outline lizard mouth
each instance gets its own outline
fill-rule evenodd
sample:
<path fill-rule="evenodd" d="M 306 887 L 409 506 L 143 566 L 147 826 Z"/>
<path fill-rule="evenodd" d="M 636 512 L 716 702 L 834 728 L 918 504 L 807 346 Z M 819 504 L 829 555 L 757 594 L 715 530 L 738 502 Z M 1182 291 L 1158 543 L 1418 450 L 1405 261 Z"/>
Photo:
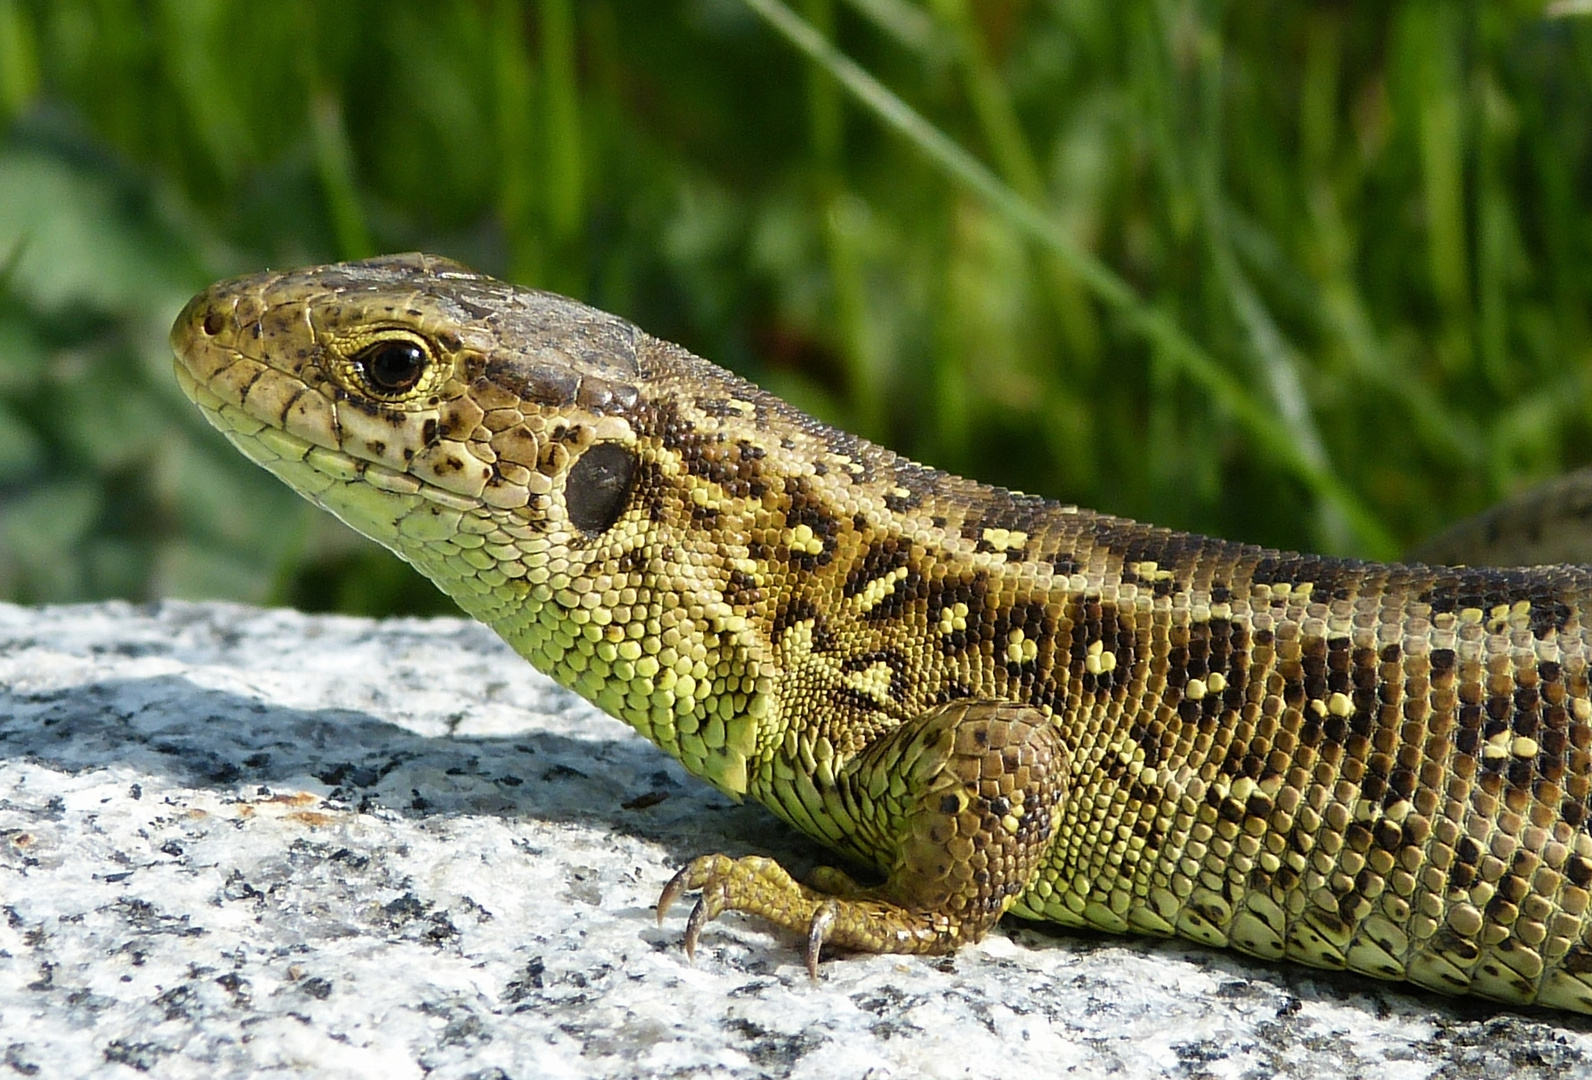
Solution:
<path fill-rule="evenodd" d="M 480 512 L 483 503 L 478 495 L 447 489 L 412 471 L 403 457 L 389 462 L 357 454 L 361 444 L 349 439 L 332 401 L 300 378 L 274 364 L 249 356 L 239 345 L 259 335 L 250 328 L 261 320 L 239 309 L 253 301 L 256 310 L 268 313 L 257 301 L 279 277 L 263 276 L 218 284 L 194 297 L 174 322 L 170 337 L 178 386 L 205 418 L 248 458 L 277 476 L 300 494 L 385 545 L 402 552 L 401 537 L 421 509 L 437 512 Z M 396 436 L 384 449 L 403 450 Z"/>
<path fill-rule="evenodd" d="M 180 389 L 189 400 L 199 407 L 206 420 L 251 460 L 280 476 L 302 494 L 325 506 L 318 493 L 299 481 L 303 467 L 336 483 L 361 482 L 379 491 L 395 495 L 419 496 L 456 510 L 477 509 L 479 501 L 442 489 L 407 473 L 298 436 L 262 419 L 247 409 L 225 401 L 197 379 L 180 351 L 173 369 Z"/>

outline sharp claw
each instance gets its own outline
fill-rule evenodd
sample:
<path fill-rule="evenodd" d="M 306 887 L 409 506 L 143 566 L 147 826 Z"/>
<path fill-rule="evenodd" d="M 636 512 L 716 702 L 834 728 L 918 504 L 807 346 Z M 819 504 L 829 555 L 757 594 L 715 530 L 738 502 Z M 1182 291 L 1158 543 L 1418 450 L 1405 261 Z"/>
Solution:
<path fill-rule="evenodd" d="M 668 911 L 673 905 L 685 888 L 685 879 L 691 867 L 687 866 L 678 871 L 669 881 L 662 890 L 656 904 L 656 915 L 658 924 L 661 925 Z"/>
<path fill-rule="evenodd" d="M 820 954 L 823 944 L 827 941 L 832 932 L 836 916 L 835 905 L 832 901 L 826 901 L 815 911 L 809 926 L 804 954 L 807 970 L 812 981 L 817 983 Z"/>
<path fill-rule="evenodd" d="M 696 949 L 701 932 L 710 917 L 707 908 L 705 897 L 698 899 L 689 916 L 684 939 L 684 947 L 689 961 L 693 963 Z"/>

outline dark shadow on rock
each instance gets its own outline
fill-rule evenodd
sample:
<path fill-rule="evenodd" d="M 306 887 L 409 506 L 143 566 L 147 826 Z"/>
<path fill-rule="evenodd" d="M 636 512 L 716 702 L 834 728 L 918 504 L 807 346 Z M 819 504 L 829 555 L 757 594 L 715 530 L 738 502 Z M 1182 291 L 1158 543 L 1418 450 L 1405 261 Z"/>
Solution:
<path fill-rule="evenodd" d="M 262 790 L 313 790 L 362 811 L 386 808 L 412 817 L 491 814 L 506 818 L 585 824 L 658 843 L 676 864 L 707 852 L 772 854 L 799 873 L 823 858 L 822 852 L 755 804 L 736 804 L 689 775 L 657 748 L 624 736 L 617 720 L 596 719 L 591 740 L 531 729 L 507 737 L 423 736 L 357 710 L 297 710 L 198 686 L 179 674 L 107 679 L 33 695 L 0 686 L 0 756 L 74 773 L 126 766 L 185 786 L 248 795 Z"/>

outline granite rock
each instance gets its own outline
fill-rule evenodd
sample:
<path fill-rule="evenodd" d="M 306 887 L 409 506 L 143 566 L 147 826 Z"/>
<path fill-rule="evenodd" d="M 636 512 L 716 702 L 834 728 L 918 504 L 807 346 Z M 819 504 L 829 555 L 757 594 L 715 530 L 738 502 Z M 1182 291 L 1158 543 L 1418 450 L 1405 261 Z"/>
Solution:
<path fill-rule="evenodd" d="M 673 869 L 700 852 L 770 853 L 799 873 L 824 857 L 758 807 L 735 804 L 693 779 L 647 743 L 534 672 L 482 627 L 459 619 L 366 621 L 216 603 L 0 608 L 0 1075 L 230 1077 L 276 1070 L 315 1076 L 450 1077 L 1372 1077 L 1423 1078 L 1592 1076 L 1592 1023 L 1587 1018 L 1498 1007 L 1171 942 L 1063 933 L 1016 923 L 953 958 L 840 957 L 812 984 L 791 941 L 734 915 L 710 926 L 693 967 L 682 952 L 683 908 L 657 926 L 650 907 Z"/>

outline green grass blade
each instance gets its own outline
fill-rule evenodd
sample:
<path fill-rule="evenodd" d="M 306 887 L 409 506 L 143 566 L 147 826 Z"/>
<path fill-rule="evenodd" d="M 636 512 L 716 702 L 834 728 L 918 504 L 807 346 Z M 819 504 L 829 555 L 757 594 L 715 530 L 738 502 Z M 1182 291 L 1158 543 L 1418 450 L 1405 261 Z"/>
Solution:
<path fill-rule="evenodd" d="M 1399 548 L 1390 533 L 1338 477 L 1306 456 L 1284 420 L 1271 405 L 1259 401 L 1170 318 L 1144 301 L 1122 278 L 1088 252 L 1038 208 L 1004 183 L 988 168 L 847 57 L 779 0 L 745 0 L 746 4 L 790 42 L 821 65 L 867 109 L 906 138 L 956 181 L 970 189 L 1027 235 L 1063 259 L 1092 292 L 1204 390 L 1258 444 L 1347 522 L 1361 549 L 1375 556 L 1391 556 Z"/>
<path fill-rule="evenodd" d="M 330 93 L 323 91 L 314 96 L 311 106 L 315 157 L 332 222 L 339 255 L 343 260 L 364 258 L 376 253 L 359 201 L 359 189 L 354 173 L 353 155 L 343 123 L 341 103 Z"/>

